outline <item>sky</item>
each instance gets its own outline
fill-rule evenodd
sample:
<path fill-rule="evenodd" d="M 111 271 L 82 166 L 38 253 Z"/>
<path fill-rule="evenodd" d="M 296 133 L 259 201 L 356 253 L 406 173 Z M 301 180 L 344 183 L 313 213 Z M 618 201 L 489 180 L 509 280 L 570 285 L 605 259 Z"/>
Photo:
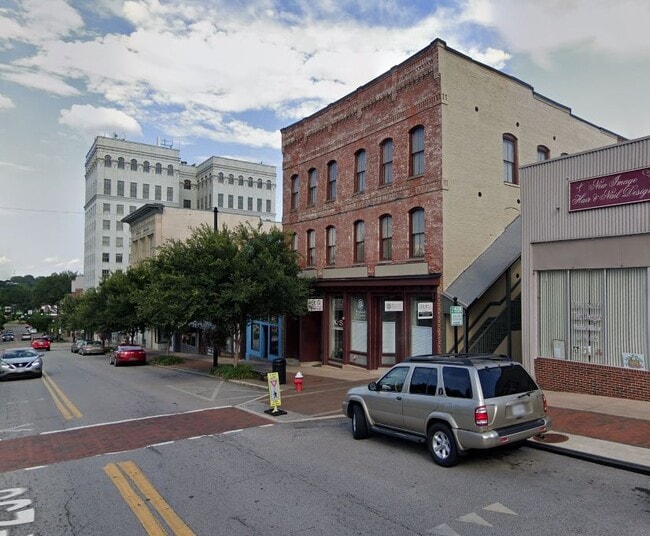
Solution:
<path fill-rule="evenodd" d="M 575 115 L 631 139 L 650 135 L 650 41 L 647 37 L 650 3 L 646 0 L 351 0 L 0 0 L 0 280 L 19 275 L 45 276 L 66 271 L 83 273 L 84 211 L 84 159 L 96 135 L 117 135 L 131 141 L 154 144 L 159 137 L 172 141 L 185 162 L 197 164 L 214 155 L 276 165 L 281 192 L 281 130 L 346 95 L 439 38 L 450 47 L 532 85 L 536 92 L 571 108 Z"/>

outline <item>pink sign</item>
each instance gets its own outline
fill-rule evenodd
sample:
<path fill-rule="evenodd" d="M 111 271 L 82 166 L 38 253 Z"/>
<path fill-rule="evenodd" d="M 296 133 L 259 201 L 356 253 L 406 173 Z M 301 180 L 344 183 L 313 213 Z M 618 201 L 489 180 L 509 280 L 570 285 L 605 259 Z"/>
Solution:
<path fill-rule="evenodd" d="M 650 168 L 646 168 L 612 175 L 569 182 L 569 212 L 650 201 Z"/>

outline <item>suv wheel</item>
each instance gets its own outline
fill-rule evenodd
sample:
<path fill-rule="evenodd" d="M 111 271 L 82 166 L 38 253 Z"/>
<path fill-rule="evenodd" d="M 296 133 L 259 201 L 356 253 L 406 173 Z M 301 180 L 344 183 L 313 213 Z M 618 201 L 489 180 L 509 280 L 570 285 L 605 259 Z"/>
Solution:
<path fill-rule="evenodd" d="M 363 408 L 359 404 L 355 404 L 352 409 L 352 433 L 354 439 L 363 439 L 368 438 L 370 434 L 369 432 L 368 425 Z"/>
<path fill-rule="evenodd" d="M 451 467 L 457 464 L 460 458 L 458 452 L 457 446 L 453 435 L 447 425 L 440 423 L 435 423 L 429 427 L 427 437 L 427 445 L 430 453 L 435 463 L 444 467 Z"/>

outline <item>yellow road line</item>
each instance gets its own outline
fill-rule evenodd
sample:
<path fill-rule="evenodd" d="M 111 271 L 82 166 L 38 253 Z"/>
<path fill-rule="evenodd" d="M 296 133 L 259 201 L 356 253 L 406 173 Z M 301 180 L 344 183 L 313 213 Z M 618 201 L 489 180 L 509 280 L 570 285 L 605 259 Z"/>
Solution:
<path fill-rule="evenodd" d="M 158 512 L 172 530 L 176 536 L 194 536 L 194 533 L 174 511 L 157 491 L 135 463 L 131 461 L 118 463 L 118 465 L 136 485 L 144 496 L 153 506 Z"/>
<path fill-rule="evenodd" d="M 143 502 L 140 497 L 130 485 L 118 467 L 115 464 L 111 463 L 104 467 L 105 472 L 119 491 L 126 502 L 150 536 L 166 536 L 167 532 L 163 528 Z"/>
<path fill-rule="evenodd" d="M 66 420 L 70 420 L 74 418 L 78 419 L 82 418 L 82 414 L 63 392 L 57 384 L 45 373 L 43 373 L 43 382 L 51 395 L 57 408 Z"/>

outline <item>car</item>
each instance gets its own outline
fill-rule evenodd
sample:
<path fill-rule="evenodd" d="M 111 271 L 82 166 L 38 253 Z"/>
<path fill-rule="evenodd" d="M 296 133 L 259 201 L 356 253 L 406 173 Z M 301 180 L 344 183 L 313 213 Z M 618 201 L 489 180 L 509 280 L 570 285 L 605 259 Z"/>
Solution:
<path fill-rule="evenodd" d="M 103 355 L 105 352 L 105 348 L 100 341 L 85 341 L 85 344 L 79 346 L 78 351 L 79 355 L 88 355 L 93 354 L 98 355 L 96 354 Z"/>
<path fill-rule="evenodd" d="M 137 345 L 119 345 L 110 355 L 109 360 L 109 364 L 112 364 L 116 366 L 127 363 L 146 365 L 146 353 L 142 347 Z"/>
<path fill-rule="evenodd" d="M 375 432 L 426 443 L 433 461 L 442 467 L 451 467 L 457 464 L 461 457 L 476 449 L 488 449 L 504 446 L 519 447 L 528 439 L 546 432 L 551 426 L 545 395 L 522 366 L 507 357 L 488 354 L 446 354 L 412 357 L 391 367 L 378 381 L 348 390 L 342 405 L 343 414 L 351 419 L 353 439 L 365 439 Z"/>
<path fill-rule="evenodd" d="M 5 342 L 9 342 L 14 341 L 15 337 L 13 332 L 11 331 L 5 331 L 2 335 L 2 341 Z"/>
<path fill-rule="evenodd" d="M 35 349 L 43 349 L 47 351 L 50 351 L 51 347 L 51 343 L 49 338 L 45 337 L 38 337 L 34 339 L 33 339 L 31 343 L 32 348 Z"/>
<path fill-rule="evenodd" d="M 5 350 L 0 356 L 0 379 L 6 379 L 14 377 L 29 376 L 41 377 L 43 372 L 43 354 L 31 348 L 17 348 Z"/>
<path fill-rule="evenodd" d="M 71 352 L 74 353 L 78 353 L 81 346 L 91 341 L 84 339 L 77 339 L 72 343 L 71 348 Z"/>
<path fill-rule="evenodd" d="M 21 335 L 21 341 L 30 340 L 32 339 L 32 337 L 31 333 L 27 332 L 23 332 Z"/>

